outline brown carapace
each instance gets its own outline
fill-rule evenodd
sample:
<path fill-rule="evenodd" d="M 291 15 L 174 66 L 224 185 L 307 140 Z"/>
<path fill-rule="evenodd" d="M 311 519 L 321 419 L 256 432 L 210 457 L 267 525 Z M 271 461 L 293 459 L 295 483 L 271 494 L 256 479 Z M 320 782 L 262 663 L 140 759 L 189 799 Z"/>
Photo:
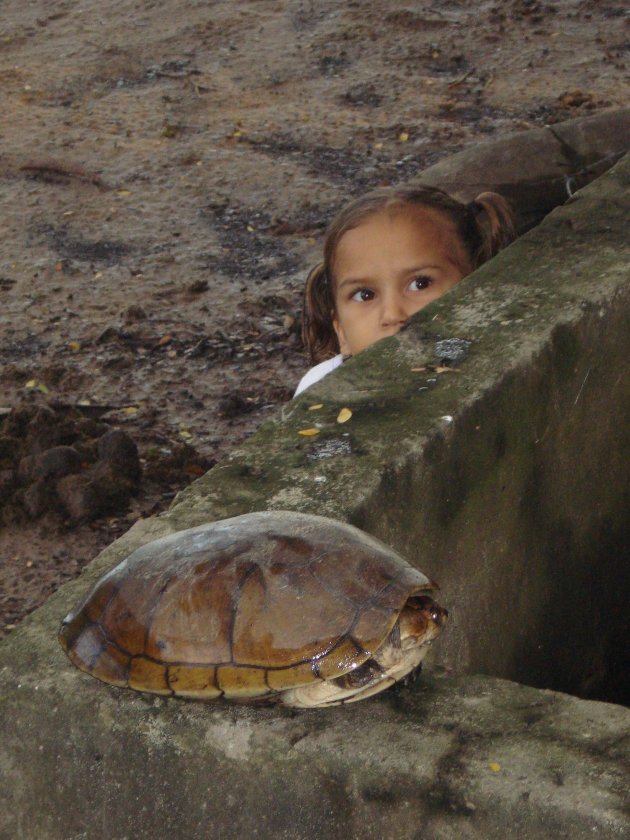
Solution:
<path fill-rule="evenodd" d="M 415 669 L 444 625 L 448 613 L 431 599 L 432 582 L 388 547 L 352 526 L 319 516 L 280 511 L 247 514 L 184 531 L 142 546 L 98 582 L 84 601 L 64 619 L 59 640 L 72 662 L 80 669 L 107 683 L 140 691 L 203 700 L 223 697 L 238 701 L 277 700 L 296 707 L 328 706 L 362 699 L 383 690 Z"/>

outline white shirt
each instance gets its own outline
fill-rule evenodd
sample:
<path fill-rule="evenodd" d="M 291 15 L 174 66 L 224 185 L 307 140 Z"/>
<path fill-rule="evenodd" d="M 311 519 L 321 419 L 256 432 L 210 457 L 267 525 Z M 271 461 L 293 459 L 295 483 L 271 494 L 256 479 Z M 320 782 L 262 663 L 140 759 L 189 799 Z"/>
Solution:
<path fill-rule="evenodd" d="M 338 354 L 332 358 L 324 361 L 311 368 L 302 378 L 299 383 L 295 392 L 294 397 L 298 396 L 302 392 L 323 378 L 332 371 L 342 364 L 344 358 L 342 354 Z"/>

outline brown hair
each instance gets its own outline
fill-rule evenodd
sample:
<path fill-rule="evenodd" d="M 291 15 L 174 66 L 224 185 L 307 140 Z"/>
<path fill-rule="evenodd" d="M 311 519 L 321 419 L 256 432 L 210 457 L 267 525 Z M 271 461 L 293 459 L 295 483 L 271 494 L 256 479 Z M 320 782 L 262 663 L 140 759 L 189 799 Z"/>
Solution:
<path fill-rule="evenodd" d="M 332 321 L 335 309 L 333 264 L 337 247 L 343 235 L 358 226 L 369 216 L 380 211 L 407 206 L 418 206 L 437 210 L 445 215 L 455 226 L 456 231 L 468 254 L 473 270 L 514 240 L 516 236 L 513 213 L 507 201 L 497 193 L 485 192 L 467 204 L 460 202 L 436 187 L 419 186 L 387 187 L 374 190 L 348 204 L 333 220 L 326 232 L 323 253 L 323 262 L 314 267 L 307 277 L 305 289 L 302 328 L 303 341 L 314 364 L 323 361 L 340 352 Z"/>

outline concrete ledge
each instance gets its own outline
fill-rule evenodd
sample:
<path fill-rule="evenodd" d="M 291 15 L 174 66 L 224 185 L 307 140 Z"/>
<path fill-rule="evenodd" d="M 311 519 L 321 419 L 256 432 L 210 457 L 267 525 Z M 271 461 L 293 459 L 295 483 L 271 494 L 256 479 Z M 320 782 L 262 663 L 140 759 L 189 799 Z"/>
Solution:
<path fill-rule="evenodd" d="M 326 711 L 293 714 L 287 710 L 196 704 L 125 694 L 104 686 L 80 692 L 51 673 L 34 684 L 30 680 L 2 701 L 3 713 L 13 726 L 3 736 L 2 778 L 13 778 L 11 808 L 0 811 L 0 836 L 5 840 L 152 840 L 156 838 L 284 838 L 288 840 L 420 840 L 426 838 L 521 838 L 627 838 L 628 787 L 624 767 L 630 759 L 630 711 L 606 704 L 586 702 L 493 679 L 426 676 L 414 688 L 384 694 L 381 700 Z M 36 690 L 46 703 L 32 702 Z M 7 763 L 6 754 L 19 758 L 15 764 Z M 45 704 L 47 721 L 40 719 Z"/>
<path fill-rule="evenodd" d="M 363 352 L 285 409 L 231 456 L 180 495 L 167 515 L 139 523 L 92 564 L 81 579 L 61 589 L 0 646 L 1 762 L 0 838 L 44 840 L 251 836 L 298 838 L 627 837 L 630 711 L 482 677 L 424 675 L 416 686 L 347 708 L 305 713 L 146 698 L 105 686 L 72 668 L 55 640 L 59 622 L 92 581 L 136 546 L 166 533 L 250 510 L 272 508 L 310 511 L 350 521 L 389 543 L 439 583 L 453 620 L 435 649 L 437 664 L 452 672 L 479 672 L 608 699 L 626 699 L 629 576 L 630 348 L 630 159 L 625 159 L 535 229 L 418 316 L 404 333 Z M 354 410 L 348 424 L 335 423 L 342 405 Z M 297 431 L 318 423 L 318 436 L 302 438 Z M 449 362 L 457 371 L 416 370 Z"/>

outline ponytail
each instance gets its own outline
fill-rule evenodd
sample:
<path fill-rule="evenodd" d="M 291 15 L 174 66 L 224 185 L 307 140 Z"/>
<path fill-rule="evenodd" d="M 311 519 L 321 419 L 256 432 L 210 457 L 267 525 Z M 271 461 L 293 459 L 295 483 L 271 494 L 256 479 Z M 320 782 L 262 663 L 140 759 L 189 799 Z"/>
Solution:
<path fill-rule="evenodd" d="M 467 205 L 473 231 L 478 242 L 477 247 L 470 247 L 471 260 L 474 268 L 478 267 L 516 239 L 516 232 L 513 212 L 507 201 L 500 194 L 493 192 L 483 192 Z M 466 236 L 465 241 L 472 243 L 470 237 Z"/>

